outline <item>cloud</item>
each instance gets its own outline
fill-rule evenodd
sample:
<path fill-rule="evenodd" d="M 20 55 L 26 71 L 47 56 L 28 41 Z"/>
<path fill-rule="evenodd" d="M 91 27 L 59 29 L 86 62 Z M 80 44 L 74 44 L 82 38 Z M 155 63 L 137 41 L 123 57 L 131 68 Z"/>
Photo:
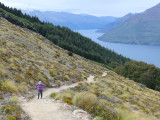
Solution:
<path fill-rule="evenodd" d="M 0 0 L 0 2 L 4 3 L 6 6 L 13 7 L 20 9 L 38 9 L 38 7 L 32 5 L 26 4 L 19 2 L 10 1 L 8 0 L 9 1 L 5 0 Z"/>
<path fill-rule="evenodd" d="M 122 16 L 126 14 L 131 12 L 134 13 L 142 12 L 147 9 L 159 3 L 160 3 L 160 0 L 0 0 L 3 3 L 8 6 L 17 7 L 15 8 L 24 9 L 35 9 L 43 11 L 63 11 L 75 13 L 90 14 L 100 16 Z"/>

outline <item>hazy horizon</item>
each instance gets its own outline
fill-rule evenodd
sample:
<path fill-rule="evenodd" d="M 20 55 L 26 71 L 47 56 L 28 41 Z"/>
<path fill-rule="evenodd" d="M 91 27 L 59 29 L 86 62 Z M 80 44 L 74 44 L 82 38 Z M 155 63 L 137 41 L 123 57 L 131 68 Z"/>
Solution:
<path fill-rule="evenodd" d="M 112 0 L 83 0 L 79 1 L 75 0 L 36 0 L 33 1 L 29 0 L 25 1 L 17 0 L 0 0 L 0 2 L 1 2 L 10 7 L 14 7 L 23 10 L 39 10 L 44 12 L 45 11 L 65 12 L 68 12 L 76 14 L 87 14 L 97 16 L 108 16 L 121 17 L 129 13 L 137 13 L 144 12 L 145 10 L 150 8 L 160 3 L 160 0 L 156 0 L 152 1 L 148 0 L 140 0 L 142 1 L 134 0 L 129 0 L 131 1 L 125 0 L 118 1 Z"/>

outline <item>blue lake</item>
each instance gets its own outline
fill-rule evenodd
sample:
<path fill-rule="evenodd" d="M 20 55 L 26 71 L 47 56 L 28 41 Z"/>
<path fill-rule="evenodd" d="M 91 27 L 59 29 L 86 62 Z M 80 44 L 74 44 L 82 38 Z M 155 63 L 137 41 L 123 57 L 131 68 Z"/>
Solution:
<path fill-rule="evenodd" d="M 126 44 L 112 43 L 104 42 L 97 39 L 97 38 L 103 34 L 104 33 L 97 33 L 95 29 L 90 29 L 92 30 L 79 30 L 75 31 L 78 32 L 83 35 L 87 37 L 92 39 L 94 41 L 102 46 L 103 46 L 124 56 L 130 58 L 134 60 L 141 61 L 145 62 L 149 64 L 153 64 L 158 67 L 160 68 L 160 46 L 156 46 L 142 45 L 136 45 Z"/>

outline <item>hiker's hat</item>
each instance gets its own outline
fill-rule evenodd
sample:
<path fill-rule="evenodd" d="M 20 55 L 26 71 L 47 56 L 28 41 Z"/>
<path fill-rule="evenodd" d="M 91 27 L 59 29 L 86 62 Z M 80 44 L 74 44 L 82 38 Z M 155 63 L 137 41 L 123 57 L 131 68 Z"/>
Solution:
<path fill-rule="evenodd" d="M 40 81 L 37 83 L 41 84 L 43 82 Z"/>

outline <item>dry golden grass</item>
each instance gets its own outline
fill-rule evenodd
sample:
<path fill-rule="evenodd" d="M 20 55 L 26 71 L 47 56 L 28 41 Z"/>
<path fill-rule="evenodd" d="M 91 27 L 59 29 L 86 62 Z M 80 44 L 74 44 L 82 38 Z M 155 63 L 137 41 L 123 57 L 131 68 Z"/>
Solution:
<path fill-rule="evenodd" d="M 107 76 L 103 77 L 97 76 L 96 78 L 96 82 L 94 83 L 89 84 L 85 83 L 80 83 L 79 86 L 74 88 L 75 91 L 81 91 L 77 93 L 76 92 L 72 94 L 73 95 L 69 97 L 72 99 L 72 103 L 79 107 L 80 107 L 86 110 L 84 106 L 87 104 L 92 103 L 92 101 L 97 101 L 97 104 L 101 104 L 108 107 L 112 110 L 116 109 L 118 113 L 119 119 L 116 120 L 156 120 L 158 119 L 156 118 L 160 116 L 159 107 L 160 109 L 160 93 L 157 91 L 152 90 L 147 88 L 141 88 L 141 85 L 130 80 L 120 76 L 113 72 L 108 71 Z M 104 117 L 106 117 L 102 115 L 104 111 L 102 109 L 101 112 L 98 113 Z M 87 98 L 91 98 L 91 99 L 86 100 L 88 101 L 87 103 L 84 99 Z M 65 93 L 66 92 L 57 94 L 59 96 Z M 92 98 L 89 95 L 96 96 Z M 97 118 L 95 119 L 99 119 L 101 118 Z"/>
<path fill-rule="evenodd" d="M 7 91 L 13 93 L 18 93 L 18 91 L 16 83 L 12 80 L 8 79 L 9 80 L 5 80 L 2 84 L 2 88 L 6 90 L 4 91 Z"/>
<path fill-rule="evenodd" d="M 67 51 L 55 45 L 42 36 L 29 30 L 16 26 L 10 23 L 6 20 L 2 18 L 0 21 L 0 59 L 0 92 L 5 93 L 10 93 L 7 95 L 11 95 L 17 93 L 25 96 L 29 96 L 28 94 L 31 89 L 35 87 L 36 83 L 40 80 L 48 87 L 58 87 L 63 84 L 73 84 L 71 83 L 82 81 L 87 78 L 89 74 L 93 74 L 98 71 L 100 72 L 104 70 L 104 68 L 85 59 L 75 54 L 73 56 L 69 56 Z M 64 94 L 65 101 L 68 101 L 68 103 L 71 103 L 71 99 L 67 99 L 72 96 L 71 91 L 68 91 L 68 93 Z M 3 94 L 0 98 L 3 98 L 3 102 L 6 102 Z"/>
<path fill-rule="evenodd" d="M 29 89 L 26 83 L 24 82 L 23 82 L 19 84 L 18 87 L 18 91 L 22 92 L 20 93 L 26 93 L 24 94 L 28 93 Z"/>
<path fill-rule="evenodd" d="M 113 109 L 111 110 L 117 109 L 117 111 L 126 111 L 129 113 L 123 112 L 119 112 L 120 116 L 122 116 L 121 120 L 130 120 L 133 114 L 134 120 L 153 120 L 160 115 L 159 109 L 160 103 L 160 93 L 146 88 L 141 88 L 139 84 L 132 81 L 128 79 L 122 77 L 112 72 L 108 72 L 106 77 L 99 77 L 103 72 L 107 70 L 101 66 L 91 62 L 77 55 L 69 56 L 66 51 L 56 46 L 48 41 L 43 37 L 33 32 L 26 29 L 21 28 L 11 24 L 4 19 L 1 20 L 0 33 L 0 79 L 2 82 L 3 91 L 11 93 L 26 93 L 40 80 L 44 81 L 47 86 L 59 86 L 62 84 L 82 81 L 87 78 L 89 74 L 96 74 L 96 83 L 90 84 L 85 83 L 78 85 L 81 87 L 77 87 L 81 93 L 76 93 L 72 90 L 66 91 L 62 94 L 58 94 L 52 95 L 57 99 L 62 99 L 66 102 L 70 104 L 75 104 L 86 109 L 86 110 L 93 111 L 89 108 L 97 103 L 101 103 L 102 105 L 108 107 Z M 98 106 L 97 110 L 101 110 L 102 106 Z M 107 109 L 106 112 L 110 111 Z"/>
<path fill-rule="evenodd" d="M 4 66 L 1 64 L 0 65 L 0 77 L 2 78 L 6 75 L 6 71 Z"/>

